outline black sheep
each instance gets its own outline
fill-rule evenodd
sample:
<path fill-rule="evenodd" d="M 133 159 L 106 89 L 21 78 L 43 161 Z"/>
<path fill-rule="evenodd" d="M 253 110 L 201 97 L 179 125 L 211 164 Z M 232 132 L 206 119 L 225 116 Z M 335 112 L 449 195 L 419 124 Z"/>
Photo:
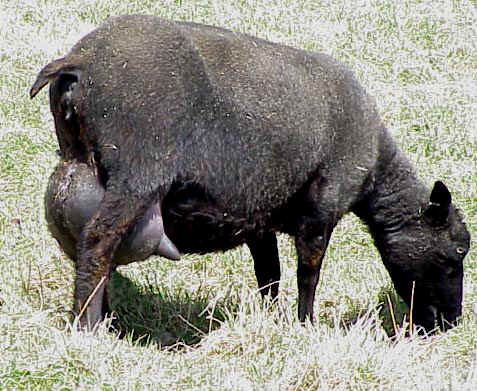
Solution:
<path fill-rule="evenodd" d="M 409 305 L 414 282 L 414 320 L 430 331 L 437 320 L 443 329 L 461 315 L 463 259 L 469 248 L 470 236 L 443 182 L 436 182 L 431 192 L 416 176 L 411 165 L 395 145 L 376 112 L 375 105 L 348 70 L 329 56 L 303 51 L 222 29 L 193 23 L 167 21 L 153 16 L 125 16 L 112 19 L 79 41 L 67 55 L 43 67 L 31 90 L 32 98 L 50 81 L 50 102 L 63 161 L 52 176 L 46 198 L 47 216 L 52 233 L 76 263 L 74 306 L 81 327 L 92 327 L 104 317 L 104 290 L 112 270 L 127 258 L 138 261 L 156 253 L 176 260 L 179 251 L 185 253 L 225 250 L 246 242 L 251 251 L 261 294 L 277 295 L 280 270 L 275 232 L 286 232 L 295 238 L 298 257 L 299 320 L 313 317 L 313 301 L 323 258 L 333 229 L 341 217 L 351 210 L 367 224 L 397 291 Z M 89 194 L 84 183 L 96 189 Z"/>

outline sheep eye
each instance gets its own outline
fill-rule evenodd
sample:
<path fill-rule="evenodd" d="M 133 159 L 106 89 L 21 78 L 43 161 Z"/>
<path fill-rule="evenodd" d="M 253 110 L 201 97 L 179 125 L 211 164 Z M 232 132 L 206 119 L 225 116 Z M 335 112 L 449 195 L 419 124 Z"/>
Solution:
<path fill-rule="evenodd" d="M 462 247 L 457 247 L 456 250 L 457 253 L 460 254 L 460 255 L 465 253 L 465 249 Z"/>

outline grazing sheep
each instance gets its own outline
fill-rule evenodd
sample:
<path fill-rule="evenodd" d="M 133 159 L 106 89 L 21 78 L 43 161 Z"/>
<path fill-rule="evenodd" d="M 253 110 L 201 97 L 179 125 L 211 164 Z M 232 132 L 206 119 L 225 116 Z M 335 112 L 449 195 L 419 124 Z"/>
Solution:
<path fill-rule="evenodd" d="M 124 16 L 112 19 L 80 40 L 66 56 L 50 63 L 41 70 L 31 90 L 32 98 L 50 81 L 50 99 L 62 160 L 51 180 L 46 198 L 47 214 L 50 230 L 76 264 L 74 311 L 79 316 L 80 327 L 90 328 L 103 319 L 106 308 L 102 300 L 111 271 L 119 264 L 156 254 L 175 259 L 182 253 L 201 253 L 230 249 L 245 242 L 250 248 L 261 293 L 277 297 L 280 274 L 276 232 L 285 232 L 295 238 L 298 260 L 298 319 L 313 318 L 313 303 L 322 261 L 333 229 L 344 214 L 352 211 L 367 224 L 398 293 L 409 305 L 414 282 L 414 320 L 430 331 L 437 320 L 443 329 L 461 315 L 463 259 L 469 248 L 470 236 L 446 186 L 438 180 L 431 191 L 422 183 L 379 119 L 373 101 L 343 65 L 326 55 L 303 51 L 219 28 L 192 23 L 168 21 L 153 16 Z"/>

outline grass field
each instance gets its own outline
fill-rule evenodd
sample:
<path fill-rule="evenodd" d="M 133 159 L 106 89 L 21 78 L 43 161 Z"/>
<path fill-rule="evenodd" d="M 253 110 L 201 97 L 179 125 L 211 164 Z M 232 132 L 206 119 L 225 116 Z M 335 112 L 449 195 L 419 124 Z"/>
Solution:
<path fill-rule="evenodd" d="M 121 268 L 112 281 L 113 305 L 128 336 L 122 339 L 102 328 L 94 335 L 72 331 L 68 323 L 72 303 L 73 267 L 47 232 L 42 201 L 47 181 L 57 161 L 57 144 L 46 91 L 30 102 L 28 91 L 42 65 L 65 54 L 79 38 L 113 14 L 144 13 L 217 25 L 309 50 L 326 52 L 348 63 L 367 90 L 376 97 L 382 118 L 428 185 L 441 178 L 452 190 L 454 202 L 462 209 L 472 236 L 477 238 L 477 2 L 473 0 L 392 0 L 372 1 L 290 0 L 142 1 L 0 0 L 0 390 L 146 390 L 477 390 L 477 254 L 472 249 L 465 261 L 464 314 L 457 328 L 427 338 L 403 335 L 406 327 L 405 312 L 364 226 L 353 216 L 347 216 L 336 228 L 329 248 L 315 302 L 316 325 L 302 328 L 296 318 L 296 263 L 293 243 L 286 235 L 279 238 L 282 272 L 281 295 L 277 306 L 270 308 L 259 299 L 250 254 L 245 247 L 222 254 L 184 257 L 178 264 L 159 258 Z M 392 338 L 388 295 L 391 299 L 402 330 Z"/>

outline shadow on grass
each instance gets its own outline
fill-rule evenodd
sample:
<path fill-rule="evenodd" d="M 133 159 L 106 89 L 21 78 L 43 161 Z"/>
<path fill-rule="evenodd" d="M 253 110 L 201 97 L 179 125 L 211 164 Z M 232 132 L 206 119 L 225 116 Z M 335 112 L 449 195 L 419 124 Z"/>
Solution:
<path fill-rule="evenodd" d="M 139 287 L 133 282 L 119 273 L 114 271 L 108 287 L 108 293 L 110 309 L 115 315 L 114 327 L 120 330 L 121 337 L 128 336 L 133 342 L 146 345 L 153 341 L 161 346 L 182 345 L 191 346 L 197 344 L 205 335 L 218 328 L 228 315 L 236 311 L 237 305 L 227 298 L 212 305 L 208 293 L 199 293 L 192 295 L 187 291 L 172 292 L 163 288 L 151 285 L 145 288 Z"/>
<path fill-rule="evenodd" d="M 335 309 L 335 304 L 331 302 L 324 303 L 326 308 L 320 316 L 320 321 L 324 322 L 330 327 L 336 327 L 337 324 L 346 329 L 358 323 L 359 319 L 369 316 L 370 313 L 377 311 L 378 313 L 377 319 L 378 323 L 375 327 L 381 327 L 390 338 L 395 337 L 396 333 L 402 333 L 404 328 L 408 327 L 409 313 L 409 308 L 393 288 L 387 287 L 381 289 L 378 294 L 378 300 L 379 304 L 374 308 L 367 306 L 363 306 L 363 303 L 354 302 L 350 299 L 346 304 L 347 310 L 339 313 Z"/>

